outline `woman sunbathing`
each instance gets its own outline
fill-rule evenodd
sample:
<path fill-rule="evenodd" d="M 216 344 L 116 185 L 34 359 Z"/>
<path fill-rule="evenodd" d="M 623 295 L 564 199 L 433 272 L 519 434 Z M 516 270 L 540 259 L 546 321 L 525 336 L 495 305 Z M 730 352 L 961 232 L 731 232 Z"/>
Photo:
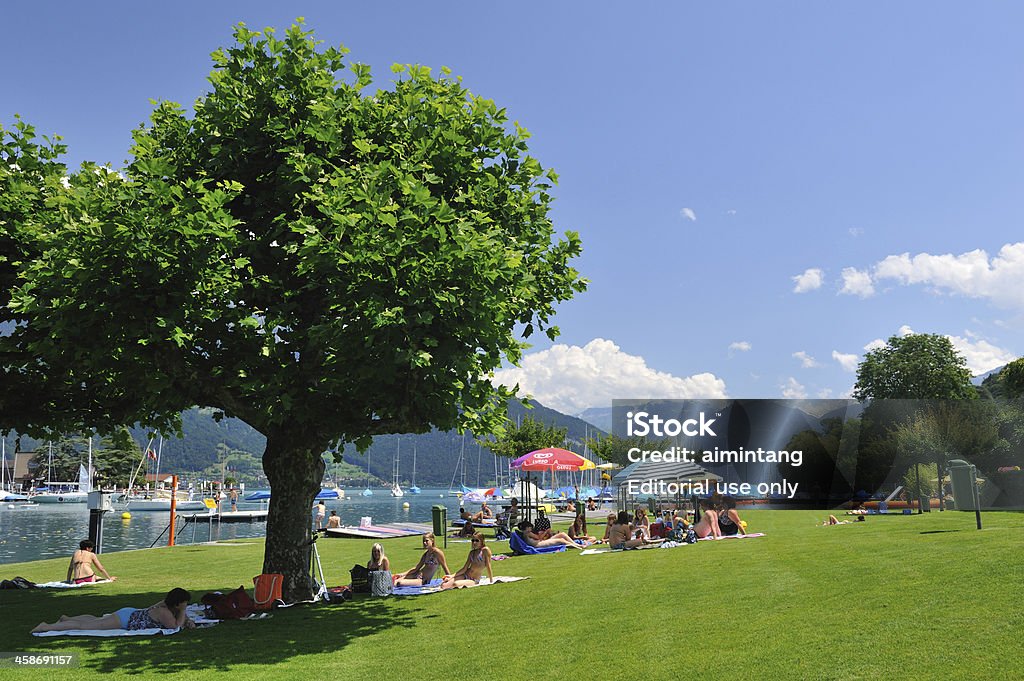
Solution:
<path fill-rule="evenodd" d="M 469 553 L 465 564 L 458 572 L 443 579 L 440 589 L 459 588 L 473 586 L 480 583 L 485 571 L 489 580 L 493 578 L 491 567 L 491 550 L 485 546 L 484 537 L 478 533 L 472 537 L 472 548 Z"/>
<path fill-rule="evenodd" d="M 181 627 L 194 628 L 195 624 L 186 614 L 186 608 L 191 597 L 189 592 L 181 588 L 175 588 L 170 591 L 162 601 L 144 609 L 126 607 L 102 616 L 82 615 L 70 617 L 63 614 L 55 624 L 41 623 L 33 629 L 32 633 L 75 630 L 114 630 L 118 629 L 135 630 L 159 628 L 172 629 Z"/>
<path fill-rule="evenodd" d="M 718 525 L 722 536 L 732 536 L 737 535 L 742 536 L 745 534 L 743 524 L 736 510 L 737 503 L 735 498 L 731 496 L 724 496 L 722 502 L 718 516 Z"/>
<path fill-rule="evenodd" d="M 616 523 L 616 513 L 609 513 L 607 517 L 607 521 L 605 530 L 604 535 L 602 539 L 603 542 L 608 542 L 610 539 L 610 534 L 612 526 Z"/>
<path fill-rule="evenodd" d="M 430 532 L 423 536 L 422 541 L 424 552 L 419 561 L 413 569 L 395 575 L 395 586 L 419 586 L 431 582 L 439 566 L 443 570 L 442 575 L 447 576 L 450 572 L 446 562 L 445 554 L 436 546 L 434 533 Z"/>
<path fill-rule="evenodd" d="M 568 536 L 574 541 L 585 546 L 597 542 L 596 538 L 586 534 L 585 525 L 585 520 L 584 516 L 576 516 L 576 517 L 568 532 Z"/>
<path fill-rule="evenodd" d="M 647 516 L 647 510 L 642 507 L 637 507 L 635 510 L 633 524 L 634 531 L 638 530 L 642 532 L 644 539 L 650 539 L 650 522 Z"/>
<path fill-rule="evenodd" d="M 702 502 L 701 506 L 708 506 L 705 510 L 699 521 L 691 527 L 699 538 L 704 538 L 710 536 L 716 539 L 721 538 L 721 532 L 718 520 L 718 513 L 710 507 L 709 502 Z"/>
<path fill-rule="evenodd" d="M 383 546 L 379 543 L 374 543 L 371 549 L 371 559 L 367 564 L 367 569 L 371 571 L 390 571 L 390 563 L 385 554 Z"/>
<path fill-rule="evenodd" d="M 562 545 L 578 549 L 582 548 L 571 537 L 564 532 L 557 532 L 546 538 L 541 534 L 534 531 L 534 527 L 532 523 L 528 521 L 522 521 L 518 527 L 523 537 L 527 544 L 535 548 L 541 548 Z"/>
<path fill-rule="evenodd" d="M 100 562 L 95 552 L 95 545 L 93 541 L 87 539 L 80 542 L 80 548 L 73 553 L 68 569 L 66 582 L 76 584 L 96 582 L 96 577 L 93 567 L 100 571 L 108 580 L 113 581 L 117 578 L 110 575 Z"/>

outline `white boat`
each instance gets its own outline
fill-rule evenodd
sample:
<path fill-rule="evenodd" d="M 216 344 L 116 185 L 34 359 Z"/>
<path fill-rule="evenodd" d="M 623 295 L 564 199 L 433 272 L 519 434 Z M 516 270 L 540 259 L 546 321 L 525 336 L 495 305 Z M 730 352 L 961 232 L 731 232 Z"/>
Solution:
<path fill-rule="evenodd" d="M 399 473 L 400 451 L 400 437 L 398 443 L 398 447 L 396 451 L 396 456 L 394 460 L 393 471 L 393 485 L 390 493 L 392 497 L 404 497 L 404 492 L 399 484 Z"/>
<path fill-rule="evenodd" d="M 157 511 L 169 512 L 171 508 L 171 501 L 169 497 L 165 498 L 158 497 L 149 499 L 128 499 L 124 508 L 130 511 Z M 207 510 L 207 506 L 203 500 L 186 499 L 176 501 L 175 508 L 177 512 L 188 511 Z"/>
<path fill-rule="evenodd" d="M 19 502 L 28 501 L 28 496 L 5 490 L 8 483 L 5 479 L 5 475 L 7 470 L 6 455 L 6 438 L 4 437 L 0 446 L 0 451 L 2 451 L 2 460 L 0 460 L 0 502 Z M 12 490 L 14 486 L 13 471 L 12 471 L 9 485 Z"/>
<path fill-rule="evenodd" d="M 412 481 L 412 485 L 407 491 L 407 493 L 415 495 L 421 494 L 421 489 L 416 484 L 416 455 L 417 451 L 415 441 L 414 443 L 414 454 L 413 458 Z"/>
<path fill-rule="evenodd" d="M 369 465 L 370 459 L 370 455 L 368 451 L 367 456 L 367 472 L 366 487 L 361 493 L 363 497 L 368 497 L 373 496 L 373 491 L 369 488 L 370 474 L 370 469 Z"/>
<path fill-rule="evenodd" d="M 56 482 L 47 485 L 46 491 L 32 495 L 30 499 L 32 502 L 45 504 L 68 503 L 86 503 L 88 500 L 88 493 L 79 490 L 79 483 L 68 483 Z"/>
<path fill-rule="evenodd" d="M 89 437 L 88 468 L 80 464 L 78 483 L 55 482 L 47 484 L 46 491 L 33 495 L 30 500 L 37 503 L 51 504 L 60 503 L 88 503 L 88 493 L 91 489 L 92 453 L 92 437 Z"/>

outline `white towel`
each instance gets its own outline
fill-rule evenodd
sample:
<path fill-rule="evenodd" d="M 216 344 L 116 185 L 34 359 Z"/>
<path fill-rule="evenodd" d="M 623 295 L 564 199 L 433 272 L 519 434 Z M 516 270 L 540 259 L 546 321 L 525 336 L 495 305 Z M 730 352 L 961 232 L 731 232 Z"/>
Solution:
<path fill-rule="evenodd" d="M 111 583 L 112 580 L 104 580 L 91 581 L 78 584 L 61 581 L 35 584 L 37 588 L 48 588 L 63 589 L 76 588 L 100 584 Z"/>

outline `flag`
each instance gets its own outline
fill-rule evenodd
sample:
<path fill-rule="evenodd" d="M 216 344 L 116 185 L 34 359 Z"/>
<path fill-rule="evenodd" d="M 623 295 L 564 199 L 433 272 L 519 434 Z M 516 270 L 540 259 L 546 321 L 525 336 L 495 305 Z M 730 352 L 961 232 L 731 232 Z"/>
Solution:
<path fill-rule="evenodd" d="M 147 458 L 154 461 L 157 460 L 157 455 L 155 451 L 151 449 L 148 449 L 147 454 Z"/>

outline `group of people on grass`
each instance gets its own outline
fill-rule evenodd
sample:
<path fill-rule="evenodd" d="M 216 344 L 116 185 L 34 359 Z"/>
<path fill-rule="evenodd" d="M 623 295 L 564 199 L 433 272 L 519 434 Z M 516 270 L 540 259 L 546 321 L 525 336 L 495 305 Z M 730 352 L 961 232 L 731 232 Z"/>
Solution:
<path fill-rule="evenodd" d="M 523 521 L 517 527 L 524 541 L 532 547 L 539 548 L 561 545 L 572 548 L 582 548 L 594 544 L 607 544 L 616 549 L 631 548 L 660 543 L 666 540 L 682 540 L 691 529 L 698 538 L 745 535 L 745 524 L 740 518 L 736 510 L 737 503 L 734 497 L 727 496 L 703 502 L 704 511 L 699 520 L 691 525 L 686 517 L 675 515 L 667 510 L 655 523 L 663 525 L 655 537 L 652 531 L 652 524 L 644 507 L 637 507 L 632 517 L 625 510 L 608 515 L 604 535 L 599 539 L 587 533 L 585 515 L 578 515 L 567 532 L 552 532 L 549 520 L 541 509 L 538 513 L 538 518 L 535 522 Z"/>
<path fill-rule="evenodd" d="M 608 515 L 604 536 L 600 539 L 587 534 L 585 516 L 577 515 L 568 532 L 554 531 L 543 510 L 539 510 L 536 522 L 525 520 L 516 525 L 526 544 L 538 548 L 562 545 L 577 549 L 593 544 L 607 543 L 614 549 L 636 548 L 649 544 L 656 544 L 692 529 L 699 538 L 745 534 L 745 525 L 736 511 L 736 499 L 726 496 L 703 503 L 705 509 L 698 522 L 689 525 L 685 517 L 674 516 L 668 511 L 657 521 L 665 526 L 665 537 L 653 537 L 646 509 L 638 507 L 631 518 L 627 510 Z M 188 591 L 175 587 L 161 601 L 145 609 L 124 608 L 107 615 L 62 616 L 56 623 L 39 623 L 32 633 L 88 629 L 96 630 L 195 627 L 185 610 L 191 598 Z M 435 535 L 431 532 L 422 536 L 423 554 L 411 569 L 393 575 L 394 586 L 420 586 L 429 584 L 440 569 L 442 575 L 441 590 L 478 585 L 484 576 L 492 578 L 492 554 L 479 531 L 471 534 L 472 547 L 463 566 L 453 574 L 449 569 L 444 552 L 437 547 Z M 91 540 L 84 540 L 72 556 L 67 575 L 68 583 L 80 584 L 95 581 L 97 570 L 110 580 L 116 580 L 101 564 Z M 367 567 L 370 571 L 391 571 L 390 562 L 381 543 L 374 543 Z M 470 527 L 477 521 L 472 515 L 465 524 Z M 835 524 L 834 516 L 830 516 L 828 524 Z"/>
<path fill-rule="evenodd" d="M 444 552 L 436 546 L 436 537 L 431 531 L 422 536 L 423 553 L 414 568 L 392 575 L 395 586 L 421 586 L 429 584 L 440 568 L 442 575 L 441 590 L 472 586 L 480 583 L 485 573 L 489 580 L 493 577 L 491 566 L 492 552 L 485 544 L 484 536 L 476 532 L 471 539 L 472 547 L 463 566 L 453 574 L 449 569 Z M 391 571 L 390 561 L 385 554 L 383 546 L 376 542 L 371 548 L 371 558 L 366 567 L 370 571 Z"/>

